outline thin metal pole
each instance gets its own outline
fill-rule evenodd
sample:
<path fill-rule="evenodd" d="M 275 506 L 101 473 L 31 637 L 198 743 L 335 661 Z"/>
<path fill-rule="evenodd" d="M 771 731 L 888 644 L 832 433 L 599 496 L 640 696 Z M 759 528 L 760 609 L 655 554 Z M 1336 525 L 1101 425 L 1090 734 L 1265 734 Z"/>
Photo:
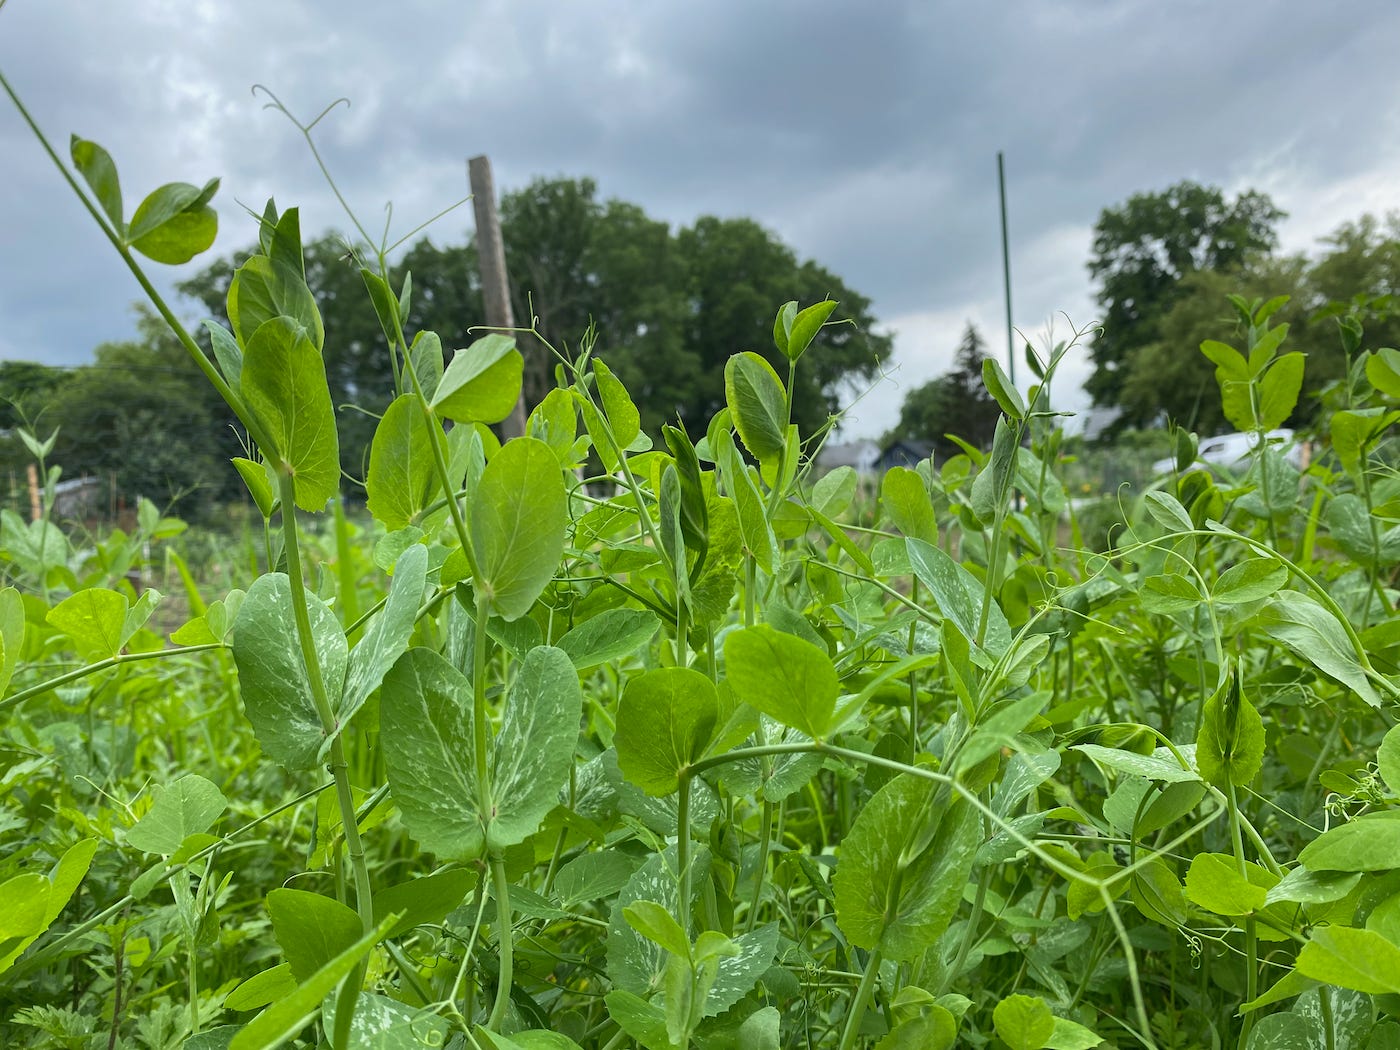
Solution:
<path fill-rule="evenodd" d="M 1011 288 L 1008 229 L 1004 165 L 1004 154 L 998 150 L 997 157 L 998 183 L 999 189 L 1003 271 L 1007 342 L 1007 355 L 1008 377 L 1014 387 L 1016 374 L 1012 317 Z"/>

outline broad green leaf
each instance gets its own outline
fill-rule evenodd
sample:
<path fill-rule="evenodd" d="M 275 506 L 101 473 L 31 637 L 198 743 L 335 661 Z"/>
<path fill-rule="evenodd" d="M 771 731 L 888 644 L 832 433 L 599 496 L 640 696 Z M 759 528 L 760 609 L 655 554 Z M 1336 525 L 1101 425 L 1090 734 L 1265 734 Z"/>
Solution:
<path fill-rule="evenodd" d="M 652 639 L 661 623 L 656 614 L 646 610 L 624 609 L 610 609 L 582 621 L 561 637 L 556 645 L 567 654 L 579 673 L 602 664 L 623 660 L 634 655 Z"/>
<path fill-rule="evenodd" d="M 404 394 L 392 401 L 375 428 L 366 480 L 367 504 L 371 514 L 391 532 L 415 523 L 422 512 L 433 500 L 440 490 L 432 447 L 433 437 L 430 428 L 439 424 L 424 410 L 423 402 L 414 394 Z"/>
<path fill-rule="evenodd" d="M 74 164 L 91 190 L 119 236 L 124 236 L 123 202 L 116 166 L 107 151 L 97 143 L 72 135 L 70 142 L 70 152 Z"/>
<path fill-rule="evenodd" d="M 446 1046 L 451 1032 L 450 1023 L 431 1008 L 415 1008 L 385 996 L 366 992 L 356 998 L 353 1017 L 350 1023 L 348 1045 L 356 1050 L 418 1050 Z M 323 1006 L 322 1026 L 329 1045 L 334 1031 L 339 1000 L 337 996 L 329 996 Z M 534 1050 L 530 1044 L 519 1044 L 529 1050 Z"/>
<path fill-rule="evenodd" d="M 783 385 L 777 374 L 764 358 L 752 352 L 741 352 L 730 357 L 725 367 L 725 387 L 726 401 L 734 424 L 744 445 L 754 457 L 763 462 L 775 459 L 786 445 L 785 432 L 787 420 L 786 400 Z"/>
<path fill-rule="evenodd" d="M 760 979 L 774 964 L 779 936 L 777 923 L 769 923 L 734 937 L 731 943 L 734 951 L 720 958 L 716 975 L 707 993 L 702 1013 L 706 1017 L 718 1015 L 728 1010 L 751 992 Z M 707 936 L 703 932 L 697 942 L 697 955 Z"/>
<path fill-rule="evenodd" d="M 997 1035 L 1004 1041 L 1011 1050 L 1040 1050 L 1046 1046 L 1054 1033 L 1055 1019 L 1048 1005 L 1038 997 L 1017 994 L 1009 996 L 998 1003 L 993 1012 L 993 1021 Z"/>
<path fill-rule="evenodd" d="M 543 442 L 532 438 L 517 438 L 505 444 L 487 463 L 470 506 L 470 531 L 478 569 L 477 587 L 489 596 L 491 611 L 509 622 L 527 613 L 554 575 L 563 551 L 568 514 L 566 490 L 557 458 Z"/>
<path fill-rule="evenodd" d="M 405 826 L 424 852 L 436 854 L 440 859 L 468 861 L 481 857 L 485 847 L 485 816 L 480 812 L 475 767 L 472 721 L 472 689 L 465 677 L 435 651 L 412 647 L 395 664 L 382 681 L 380 704 L 380 740 L 392 795 L 401 812 Z"/>
<path fill-rule="evenodd" d="M 605 899 L 621 890 L 640 865 L 640 860 L 619 852 L 585 852 L 559 868 L 554 885 L 555 892 L 566 906 Z"/>
<path fill-rule="evenodd" d="M 687 549 L 681 517 L 682 497 L 679 475 L 673 463 L 668 463 L 663 470 L 658 495 L 658 517 L 657 528 L 661 545 L 672 568 L 676 595 L 689 604 L 689 574 L 687 566 Z"/>
<path fill-rule="evenodd" d="M 1299 903 L 1327 903 L 1341 899 L 1354 889 L 1363 876 L 1360 872 L 1313 871 L 1303 866 L 1299 866 L 1288 873 L 1267 891 L 1266 905 L 1287 901 Z"/>
<path fill-rule="evenodd" d="M 1400 993 L 1400 947 L 1374 931 L 1342 926 L 1328 926 L 1313 928 L 1308 942 L 1297 955 L 1298 973 L 1322 982 L 1370 994 Z"/>
<path fill-rule="evenodd" d="M 1196 608 L 1205 601 L 1193 582 L 1184 575 L 1174 573 L 1151 576 L 1144 580 L 1140 592 L 1140 597 L 1143 608 L 1150 612 L 1161 614 L 1171 614 Z"/>
<path fill-rule="evenodd" d="M 321 356 L 302 325 L 286 317 L 276 317 L 260 326 L 246 345 L 240 384 L 246 406 L 274 447 L 263 452 L 283 465 L 293 476 L 295 499 L 299 508 L 319 512 L 339 490 L 340 462 L 336 420 Z"/>
<path fill-rule="evenodd" d="M 546 442 L 565 466 L 570 465 L 577 433 L 578 414 L 569 392 L 555 387 L 532 411 L 528 419 L 526 434 Z"/>
<path fill-rule="evenodd" d="M 396 299 L 390 287 L 383 277 L 366 267 L 361 267 L 359 271 L 387 344 L 397 345 L 401 330 L 401 322 Z"/>
<path fill-rule="evenodd" d="M 1144 504 L 1149 513 L 1157 523 L 1170 532 L 1180 531 L 1189 532 L 1193 530 L 1194 526 L 1189 513 L 1176 497 L 1164 491 L 1151 491 L 1144 496 Z"/>
<path fill-rule="evenodd" d="M 725 638 L 724 647 L 727 681 L 740 701 L 815 739 L 821 739 L 831 727 L 836 701 L 840 690 L 836 672 L 828 653 L 809 642 L 775 630 L 766 624 L 730 632 Z"/>
<path fill-rule="evenodd" d="M 933 811 L 935 786 L 931 781 L 902 773 L 879 790 L 861 810 L 843 841 L 834 881 L 837 923 L 853 945 L 872 950 L 878 948 L 892 961 L 915 960 L 942 937 L 961 900 L 982 835 L 981 817 L 975 809 L 959 800 Z M 937 821 L 932 835 L 927 834 L 931 821 Z"/>
<path fill-rule="evenodd" d="M 1262 719 L 1258 712 L 1243 694 L 1240 684 L 1240 674 L 1231 671 L 1224 683 L 1203 705 L 1197 741 L 1196 759 L 1201 778 L 1222 788 L 1228 782 L 1237 785 L 1249 784 L 1261 770 L 1265 749 L 1265 734 Z"/>
<path fill-rule="evenodd" d="M 154 261 L 171 265 L 183 264 L 211 247 L 217 235 L 218 226 L 217 215 L 206 203 L 217 191 L 219 180 L 215 178 L 202 189 L 186 183 L 172 183 L 161 186 L 146 197 L 133 213 L 127 232 L 128 244 Z"/>
<path fill-rule="evenodd" d="M 656 902 L 675 916 L 686 927 L 694 900 L 680 906 L 676 846 L 672 844 L 662 851 L 652 853 L 617 895 L 612 907 L 606 945 L 606 969 L 614 988 L 640 995 L 647 995 L 660 988 L 669 956 L 662 948 L 640 935 L 625 919 L 625 909 L 634 902 L 643 900 Z M 691 888 L 693 895 L 707 875 L 709 860 L 708 850 L 696 849 L 691 852 L 692 873 Z"/>
<path fill-rule="evenodd" d="M 714 451 L 725 485 L 733 499 L 744 549 L 754 560 L 754 564 L 765 573 L 771 575 L 780 560 L 778 545 L 761 493 L 752 473 L 741 457 L 727 429 L 717 432 Z"/>
<path fill-rule="evenodd" d="M 640 415 L 625 387 L 601 359 L 594 358 L 593 364 L 599 395 L 607 421 L 619 446 L 625 449 L 636 439 L 640 429 Z"/>
<path fill-rule="evenodd" d="M 37 873 L 24 873 L 11 878 L 0 885 L 0 945 L 13 939 L 26 939 L 35 937 L 49 925 L 45 920 L 53 887 L 48 879 Z"/>
<path fill-rule="evenodd" d="M 1305 355 L 1299 352 L 1290 352 L 1280 357 L 1269 367 L 1259 385 L 1258 428 L 1267 431 L 1281 427 L 1293 412 L 1300 394 L 1304 375 Z"/>
<path fill-rule="evenodd" d="M 229 802 L 215 784 L 197 774 L 189 774 L 167 786 L 153 788 L 153 805 L 127 833 L 127 843 L 144 852 L 171 856 L 190 835 L 202 834 L 210 829 L 227 808 Z"/>
<path fill-rule="evenodd" d="M 1215 603 L 1225 605 L 1240 604 L 1269 597 L 1278 591 L 1288 579 L 1288 569 L 1282 564 L 1263 558 L 1252 558 L 1228 568 L 1217 580 L 1212 591 L 1212 599 Z"/>
<path fill-rule="evenodd" d="M 102 588 L 88 588 L 76 592 L 50 610 L 47 616 L 48 622 L 69 636 L 80 655 L 89 660 L 104 659 L 117 655 L 125 641 L 124 628 L 129 607 L 127 598 L 119 592 Z"/>
<path fill-rule="evenodd" d="M 451 868 L 388 887 L 376 889 L 373 898 L 375 924 L 396 913 L 400 917 L 385 935 L 388 940 L 398 937 L 421 925 L 430 925 L 438 923 L 459 906 L 476 885 L 478 880 L 477 874 L 469 868 Z"/>
<path fill-rule="evenodd" d="M 927 1013 L 899 1022 L 876 1044 L 875 1050 L 949 1050 L 955 1045 L 957 1036 L 957 1022 L 946 1008 L 934 1005 L 928 1008 Z"/>
<path fill-rule="evenodd" d="M 773 330 L 774 345 L 781 354 L 787 355 L 791 329 L 798 312 L 798 305 L 796 300 L 786 302 L 775 315 Z"/>
<path fill-rule="evenodd" d="M 297 982 L 288 963 L 282 963 L 258 973 L 244 980 L 229 993 L 223 1004 L 226 1009 L 245 1011 L 263 1008 L 296 990 Z"/>
<path fill-rule="evenodd" d="M 1233 856 L 1215 853 L 1200 853 L 1193 858 L 1185 880 L 1185 893 L 1188 900 L 1202 908 L 1222 916 L 1240 916 L 1252 914 L 1262 909 L 1266 904 L 1267 888 L 1256 884 L 1240 872 Z"/>
<path fill-rule="evenodd" d="M 68 848 L 45 880 L 48 886 L 47 892 L 38 891 L 45 899 L 42 922 L 34 932 L 14 940 L 9 933 L 0 932 L 0 974 L 8 969 L 38 937 L 54 923 L 73 897 L 88 871 L 98 845 L 97 838 L 81 839 Z M 15 917 L 9 910 L 10 901 L 23 901 L 22 891 L 11 892 L 7 883 L 0 886 L 0 927 L 9 928 L 4 924 L 12 922 Z M 16 877 L 25 880 L 31 877 L 31 873 Z"/>
<path fill-rule="evenodd" d="M 429 331 L 420 331 L 414 336 L 409 352 L 409 363 L 412 370 L 412 375 L 417 381 L 422 396 L 429 404 L 435 395 L 444 373 L 444 354 L 440 338 L 436 333 Z M 410 276 L 405 274 L 405 288 L 409 286 Z"/>
<path fill-rule="evenodd" d="M 294 617 L 290 581 L 284 573 L 268 573 L 258 578 L 245 596 L 234 625 L 233 651 L 245 710 L 265 755 L 291 770 L 313 768 L 326 735 L 313 700 Z M 327 697 L 333 703 L 342 694 L 349 651 L 342 627 L 332 611 L 314 595 L 306 594 L 310 625 Z"/>
<path fill-rule="evenodd" d="M 881 483 L 881 504 L 885 513 L 905 537 L 913 537 L 935 546 L 938 540 L 938 528 L 928 490 L 922 478 L 914 471 L 904 467 L 896 466 L 887 471 Z"/>
<path fill-rule="evenodd" d="M 997 360 L 991 357 L 983 357 L 981 370 L 984 385 L 1007 417 L 1017 420 L 1023 419 L 1027 413 L 1024 401 Z"/>
<path fill-rule="evenodd" d="M 1054 1022 L 1054 1030 L 1050 1038 L 1045 1044 L 1046 1050 L 1089 1050 L 1100 1045 L 1105 1041 L 1089 1028 L 1062 1017 L 1055 1017 Z"/>
<path fill-rule="evenodd" d="M 23 647 L 25 634 L 25 616 L 22 598 L 15 587 L 0 588 L 0 697 L 7 691 Z"/>
<path fill-rule="evenodd" d="M 235 273 L 230 283 L 227 298 L 227 313 L 235 338 L 245 348 L 261 326 L 272 319 L 284 317 L 302 325 L 307 331 L 313 345 L 319 352 L 324 342 L 324 327 L 315 299 L 300 272 L 283 261 L 275 261 L 265 255 L 255 255 L 246 260 Z M 296 209 L 289 209 L 289 215 Z"/>
<path fill-rule="evenodd" d="M 1332 446 L 1344 468 L 1353 478 L 1358 478 L 1366 466 L 1368 453 L 1377 440 L 1396 422 L 1400 420 L 1400 412 L 1375 409 L 1344 410 L 1334 413 L 1331 419 Z"/>
<path fill-rule="evenodd" d="M 1400 810 L 1387 810 L 1364 814 L 1329 830 L 1303 848 L 1298 857 L 1299 861 L 1311 871 L 1331 871 L 1352 872 L 1385 871 L 1400 868 Z"/>
<path fill-rule="evenodd" d="M 915 575 L 929 590 L 942 616 L 955 627 L 965 638 L 994 658 L 1002 656 L 1011 646 L 1012 634 L 1005 615 L 994 598 L 989 602 L 985 636 L 979 643 L 978 629 L 985 590 L 980 580 L 941 549 L 920 539 L 908 537 L 905 543 L 911 567 Z"/>
<path fill-rule="evenodd" d="M 1400 398 L 1400 351 L 1387 347 L 1378 350 L 1367 359 L 1365 367 L 1367 377 L 1375 388 L 1391 398 Z"/>
<path fill-rule="evenodd" d="M 384 605 L 349 656 L 342 694 L 336 712 L 338 722 L 342 727 L 350 722 L 381 683 L 384 676 L 407 648 L 414 629 L 420 600 L 423 596 L 428 567 L 428 550 L 420 545 L 413 545 L 400 555 L 395 563 L 393 579 Z M 328 737 L 321 745 L 320 758 L 324 759 L 332 738 Z"/>
<path fill-rule="evenodd" d="M 1288 971 L 1267 990 L 1254 999 L 1243 1003 L 1240 1008 L 1240 1013 L 1247 1013 L 1265 1006 L 1293 998 L 1312 988 L 1317 987 L 1317 982 L 1300 974 L 1295 968 Z M 1307 1046 L 1310 1050 L 1311 1043 Z"/>
<path fill-rule="evenodd" d="M 778 348 L 789 361 L 795 362 L 803 355 L 838 304 L 836 300 L 824 300 L 811 305 L 794 314 L 789 321 L 784 317 L 786 306 L 775 323 L 775 344 L 779 324 L 785 328 L 785 338 Z"/>
<path fill-rule="evenodd" d="M 838 517 L 849 508 L 856 493 L 859 483 L 859 475 L 851 466 L 840 466 L 823 475 L 814 485 L 811 492 L 811 502 L 815 510 L 828 517 Z"/>
<path fill-rule="evenodd" d="M 1400 726 L 1394 726 L 1387 732 L 1377 752 L 1377 763 L 1380 774 L 1385 783 L 1392 793 L 1400 795 Z"/>
<path fill-rule="evenodd" d="M 1173 929 L 1187 921 L 1187 912 L 1183 886 L 1169 865 L 1158 856 L 1152 859 L 1132 874 L 1130 882 L 1131 899 L 1139 911 L 1152 922 Z"/>
<path fill-rule="evenodd" d="M 1277 595 L 1259 615 L 1257 622 L 1270 638 L 1280 641 L 1299 656 L 1352 690 L 1360 698 L 1372 706 L 1379 706 L 1380 698 L 1359 660 L 1343 628 L 1331 614 L 1310 597 L 1297 592 L 1287 591 Z"/>
<path fill-rule="evenodd" d="M 298 982 L 304 982 L 316 972 L 354 944 L 364 931 L 360 920 L 355 911 L 333 898 L 321 894 L 283 887 L 269 891 L 266 902 L 274 934 L 293 975 Z"/>
<path fill-rule="evenodd" d="M 689 959 L 691 952 L 689 937 L 671 913 L 659 903 L 648 900 L 637 900 L 623 908 L 623 916 L 632 928 L 653 943 L 658 945 L 670 953 L 684 959 Z"/>
<path fill-rule="evenodd" d="M 514 337 L 493 333 L 476 340 L 466 348 L 457 350 L 445 370 L 430 404 L 437 415 L 460 422 L 498 423 L 510 414 L 519 398 L 524 359 L 516 349 Z"/>
<path fill-rule="evenodd" d="M 556 804 L 559 791 L 568 781 L 578 740 L 583 698 L 577 674 L 567 655 L 557 647 L 541 646 L 530 650 L 520 665 L 510 690 L 501 727 L 494 743 L 491 766 L 492 794 L 495 813 L 486 825 L 487 847 L 494 851 L 523 841 L 538 830 L 541 821 Z"/>
<path fill-rule="evenodd" d="M 673 1046 L 667 1034 L 666 1017 L 660 1007 L 630 991 L 615 988 L 604 996 L 609 1016 L 629 1036 L 647 1050 L 673 1050 Z"/>
<path fill-rule="evenodd" d="M 1247 361 L 1239 351 L 1227 344 L 1214 340 L 1205 340 L 1200 347 L 1201 352 L 1217 366 L 1217 377 L 1220 381 L 1231 380 L 1247 382 L 1250 378 L 1251 374 Z"/>
<path fill-rule="evenodd" d="M 271 1006 L 242 1029 L 230 1043 L 229 1050 L 272 1050 L 297 1035 L 308 1022 L 316 1016 L 325 1000 L 382 938 L 394 920 L 386 919 L 378 928 L 366 934 L 299 985 L 295 991 Z"/>
<path fill-rule="evenodd" d="M 629 680 L 617 710 L 614 740 L 620 768 L 628 780 L 651 795 L 664 796 L 678 790 L 678 774 L 704 755 L 713 738 L 721 712 L 717 690 L 710 678 L 690 668 L 672 667 L 653 670 Z"/>

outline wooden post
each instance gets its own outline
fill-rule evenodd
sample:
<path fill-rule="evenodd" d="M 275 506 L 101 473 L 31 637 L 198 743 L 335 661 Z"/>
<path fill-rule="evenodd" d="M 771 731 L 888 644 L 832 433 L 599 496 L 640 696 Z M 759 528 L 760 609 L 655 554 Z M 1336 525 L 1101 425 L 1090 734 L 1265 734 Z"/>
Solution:
<path fill-rule="evenodd" d="M 503 242 L 497 210 L 492 172 L 488 156 L 482 155 L 468 159 L 468 172 L 475 216 L 479 265 L 487 325 L 493 328 L 509 329 L 515 326 L 510 297 Z M 507 439 L 525 434 L 526 416 L 523 393 L 512 412 L 500 425 L 503 438 Z"/>
<path fill-rule="evenodd" d="M 38 521 L 42 514 L 39 482 L 37 466 L 31 462 L 27 467 L 27 478 L 31 509 L 31 521 Z"/>

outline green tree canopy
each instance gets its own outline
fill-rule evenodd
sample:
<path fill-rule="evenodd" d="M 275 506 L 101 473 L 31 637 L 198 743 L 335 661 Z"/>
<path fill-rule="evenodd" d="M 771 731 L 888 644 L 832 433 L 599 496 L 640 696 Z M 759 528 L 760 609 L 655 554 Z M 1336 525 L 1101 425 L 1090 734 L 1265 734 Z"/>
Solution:
<path fill-rule="evenodd" d="M 1219 188 L 1184 181 L 1159 192 L 1136 194 L 1123 204 L 1103 210 L 1096 225 L 1089 271 L 1097 283 L 1103 333 L 1091 348 L 1095 369 L 1086 385 L 1096 404 L 1121 408 L 1120 424 L 1148 424 L 1159 413 L 1125 401 L 1124 390 L 1135 356 L 1145 347 L 1162 344 L 1162 321 L 1183 294 L 1183 283 L 1193 272 L 1237 273 L 1256 255 L 1270 252 L 1277 244 L 1276 224 L 1285 214 L 1264 194 L 1249 190 L 1230 200 Z M 1182 346 L 1180 353 L 1195 355 L 1196 346 Z"/>
<path fill-rule="evenodd" d="M 951 434 L 976 447 L 985 449 L 991 446 L 1000 409 L 982 382 L 982 362 L 986 357 L 985 342 L 975 326 L 969 323 L 960 342 L 950 371 L 908 392 L 903 403 L 898 424 L 883 437 L 882 444 L 901 438 L 927 442 L 933 446 L 937 458 L 942 459 L 955 455 L 962 450 L 946 436 Z"/>

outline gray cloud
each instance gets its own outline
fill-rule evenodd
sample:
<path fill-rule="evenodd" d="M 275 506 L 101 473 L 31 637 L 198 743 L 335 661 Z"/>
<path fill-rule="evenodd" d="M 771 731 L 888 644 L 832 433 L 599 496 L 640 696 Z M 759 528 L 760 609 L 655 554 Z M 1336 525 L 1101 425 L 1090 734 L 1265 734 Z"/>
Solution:
<path fill-rule="evenodd" d="M 437 3 L 168 2 L 91 5 L 72 0 L 14 1 L 0 15 L 0 65 L 61 149 L 71 129 L 104 142 L 119 162 L 129 208 L 159 182 L 222 176 L 220 251 L 247 243 L 252 228 L 234 202 L 301 204 L 306 230 L 346 225 L 293 128 L 249 93 L 252 83 L 267 83 L 303 119 L 340 95 L 353 100 L 318 128 L 318 141 L 348 198 L 376 232 L 391 198 L 399 233 L 465 193 L 465 156 L 488 152 L 505 190 L 540 174 L 594 175 L 604 195 L 623 197 L 676 224 L 706 213 L 753 216 L 873 298 L 878 315 L 897 328 L 900 383 L 909 387 L 945 367 L 966 318 L 979 322 L 993 347 L 1001 347 L 995 151 L 1007 150 L 1018 325 L 1033 333 L 1058 308 L 1086 321 L 1093 303 L 1085 269 L 1090 229 L 1101 207 L 1183 178 L 1268 189 L 1293 216 L 1284 233 L 1289 247 L 1305 247 L 1340 219 L 1391 203 L 1400 168 L 1400 86 L 1388 72 L 1400 33 L 1400 8 L 1388 0 L 1357 0 L 1338 13 L 1288 0 L 1164 4 L 1122 0 L 1032 0 L 1008 4 L 723 0 L 685 5 L 653 1 Z M 0 355 L 74 364 L 98 342 L 128 335 L 135 288 L 9 109 L 0 108 L 0 273 Z M 883 430 L 900 394 L 891 387 L 862 405 L 862 432 Z M 457 240 L 471 223 L 465 211 L 445 220 L 437 235 Z"/>

